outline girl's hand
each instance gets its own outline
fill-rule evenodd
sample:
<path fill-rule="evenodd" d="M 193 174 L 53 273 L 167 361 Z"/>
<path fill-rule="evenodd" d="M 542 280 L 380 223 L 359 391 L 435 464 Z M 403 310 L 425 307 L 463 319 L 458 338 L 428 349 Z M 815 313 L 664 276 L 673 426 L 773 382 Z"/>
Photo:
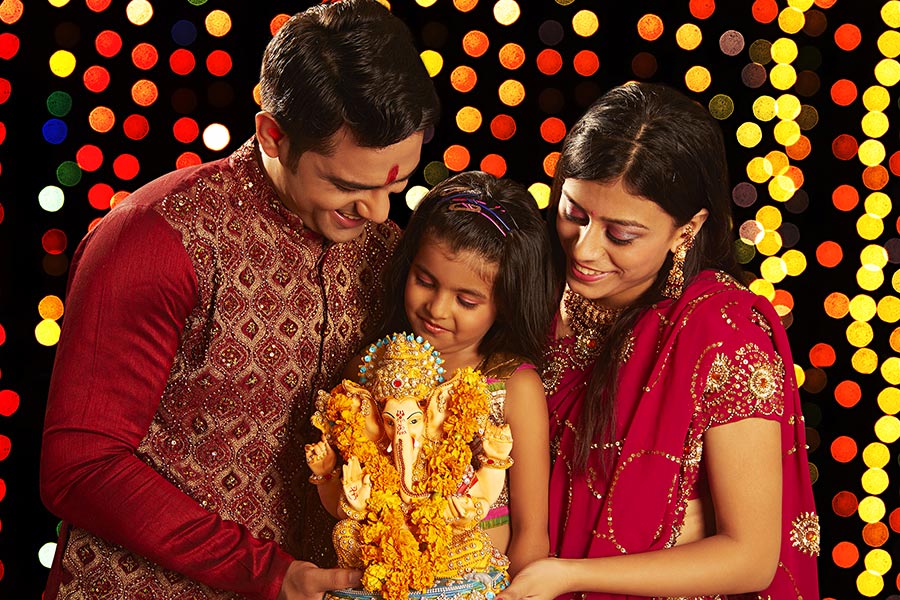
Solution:
<path fill-rule="evenodd" d="M 310 468 L 315 475 L 322 476 L 332 472 L 335 468 L 337 460 L 336 454 L 330 445 L 323 440 L 314 444 L 307 444 L 305 447 L 306 459 Z"/>
<path fill-rule="evenodd" d="M 552 600 L 558 596 L 572 591 L 568 586 L 569 581 L 564 569 L 565 561 L 557 558 L 544 558 L 531 563 L 518 573 L 507 588 L 499 592 L 496 600 Z"/>

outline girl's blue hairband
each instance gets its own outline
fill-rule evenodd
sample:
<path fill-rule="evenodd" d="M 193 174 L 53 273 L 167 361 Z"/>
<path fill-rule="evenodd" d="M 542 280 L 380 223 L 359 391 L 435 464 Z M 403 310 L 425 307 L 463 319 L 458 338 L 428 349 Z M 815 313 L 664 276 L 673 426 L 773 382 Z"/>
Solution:
<path fill-rule="evenodd" d="M 518 228 L 517 224 L 511 214 L 498 202 L 496 202 L 490 205 L 485 202 L 480 195 L 472 193 L 463 193 L 446 197 L 441 200 L 448 202 L 448 209 L 471 212 L 480 214 L 490 221 L 501 233 L 504 237 L 513 230 L 503 217 L 505 217 L 511 221 L 513 227 Z"/>

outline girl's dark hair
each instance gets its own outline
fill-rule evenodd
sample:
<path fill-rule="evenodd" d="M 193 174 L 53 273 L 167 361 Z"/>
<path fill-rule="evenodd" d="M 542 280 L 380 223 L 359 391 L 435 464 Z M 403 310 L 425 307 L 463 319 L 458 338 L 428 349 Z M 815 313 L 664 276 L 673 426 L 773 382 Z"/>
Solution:
<path fill-rule="evenodd" d="M 413 37 L 404 22 L 375 0 L 343 0 L 335 3 L 319 4 L 293 16 L 282 25 L 265 49 L 260 76 L 261 107 L 273 115 L 290 140 L 289 167 L 294 169 L 301 154 L 309 150 L 328 156 L 334 149 L 334 134 L 347 125 L 359 146 L 380 148 L 392 145 L 435 125 L 439 119 L 440 107 L 434 85 L 413 42 Z"/>
<path fill-rule="evenodd" d="M 629 193 L 653 201 L 672 217 L 677 226 L 682 226 L 704 208 L 709 214 L 687 255 L 683 271 L 686 284 L 702 269 L 716 269 L 730 274 L 740 280 L 741 274 L 735 255 L 728 169 L 721 130 L 706 109 L 674 89 L 660 84 L 630 83 L 612 89 L 597 100 L 573 127 L 564 140 L 552 190 L 548 220 L 557 272 L 565 273 L 565 256 L 555 227 L 562 185 L 567 178 L 610 184 L 620 182 Z M 660 270 L 654 284 L 615 321 L 596 362 L 583 408 L 575 454 L 575 465 L 584 469 L 592 444 L 612 441 L 615 418 L 614 407 L 619 361 L 624 345 L 639 315 L 651 304 L 664 298 L 662 292 L 672 264 L 671 253 Z"/>
<path fill-rule="evenodd" d="M 531 194 L 522 185 L 507 179 L 499 179 L 485 172 L 475 171 L 461 173 L 444 180 L 429 191 L 412 214 L 386 276 L 386 312 L 370 339 L 399 331 L 411 331 L 404 309 L 404 292 L 411 265 L 422 243 L 446 243 L 452 252 L 471 251 L 498 265 L 493 287 L 493 300 L 497 308 L 496 320 L 480 343 L 478 351 L 486 357 L 496 352 L 508 352 L 520 355 L 538 364 L 546 345 L 549 325 L 556 307 L 556 279 L 550 266 L 550 244 L 545 222 Z M 490 205 L 499 203 L 506 212 L 499 215 L 510 230 L 498 226 L 484 214 L 465 210 L 452 210 L 448 197 L 470 195 Z"/>

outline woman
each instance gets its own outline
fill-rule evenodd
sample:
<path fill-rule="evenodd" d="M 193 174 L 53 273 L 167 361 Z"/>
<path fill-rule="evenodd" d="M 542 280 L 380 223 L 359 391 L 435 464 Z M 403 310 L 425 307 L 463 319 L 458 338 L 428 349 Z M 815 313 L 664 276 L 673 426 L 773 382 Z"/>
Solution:
<path fill-rule="evenodd" d="M 524 569 L 501 595 L 502 599 L 566 597 L 705 597 L 818 598 L 815 558 L 819 550 L 819 531 L 808 471 L 803 420 L 785 330 L 769 302 L 744 288 L 734 255 L 727 168 L 721 131 L 705 109 L 671 88 L 639 82 L 615 88 L 598 100 L 567 135 L 558 165 L 549 214 L 565 288 L 544 373 L 550 412 L 552 459 L 550 498 L 551 558 L 539 560 Z"/>

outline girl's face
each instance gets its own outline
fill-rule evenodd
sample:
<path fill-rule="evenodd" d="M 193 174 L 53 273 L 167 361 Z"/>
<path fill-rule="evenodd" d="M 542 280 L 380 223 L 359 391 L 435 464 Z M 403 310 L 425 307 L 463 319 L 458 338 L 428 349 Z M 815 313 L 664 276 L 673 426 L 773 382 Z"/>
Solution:
<path fill-rule="evenodd" d="M 615 308 L 628 306 L 652 285 L 669 252 L 674 252 L 682 240 L 683 227 L 677 227 L 672 217 L 654 202 L 627 192 L 620 182 L 609 184 L 586 180 L 568 179 L 564 183 L 558 209 L 557 230 L 566 258 L 566 280 L 571 289 L 589 299 L 601 300 L 604 305 Z"/>
<path fill-rule="evenodd" d="M 482 255 L 466 250 L 454 254 L 447 244 L 427 236 L 422 241 L 411 265 L 406 282 L 404 296 L 405 311 L 414 333 L 430 341 L 441 353 L 449 370 L 468 365 L 475 366 L 481 359 L 478 349 L 480 342 L 495 321 L 496 309 L 493 298 L 493 285 L 498 265 L 485 260 Z"/>

